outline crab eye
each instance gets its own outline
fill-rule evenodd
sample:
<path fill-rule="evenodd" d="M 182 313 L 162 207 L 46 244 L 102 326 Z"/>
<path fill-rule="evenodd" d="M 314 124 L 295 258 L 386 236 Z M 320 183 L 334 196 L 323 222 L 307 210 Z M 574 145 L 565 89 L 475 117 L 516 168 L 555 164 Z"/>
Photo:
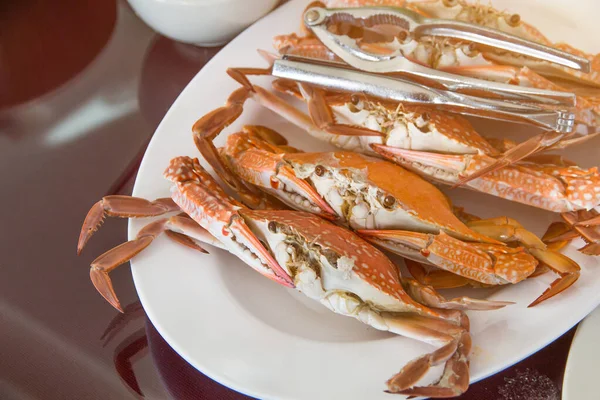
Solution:
<path fill-rule="evenodd" d="M 456 0 L 443 0 L 443 4 L 447 7 L 454 7 L 459 2 Z"/>
<path fill-rule="evenodd" d="M 428 122 L 430 120 L 430 116 L 429 113 L 425 112 L 421 114 L 421 117 L 424 122 Z"/>
<path fill-rule="evenodd" d="M 358 96 L 356 94 L 352 94 L 350 99 L 352 104 L 356 106 L 357 105 L 358 105 L 360 100 Z"/>
<path fill-rule="evenodd" d="M 325 173 L 326 172 L 324 167 L 320 165 L 317 165 L 314 170 L 315 174 L 318 176 L 323 176 Z"/>
<path fill-rule="evenodd" d="M 463 51 L 466 55 L 471 56 L 475 56 L 477 53 L 477 47 L 475 43 L 469 43 L 469 44 L 463 47 Z"/>
<path fill-rule="evenodd" d="M 395 205 L 396 201 L 395 197 L 391 195 L 386 195 L 383 202 L 384 207 L 389 208 L 393 207 Z"/>
<path fill-rule="evenodd" d="M 405 42 L 409 35 L 409 33 L 407 30 L 403 30 L 398 33 L 397 37 L 400 42 Z"/>
<path fill-rule="evenodd" d="M 517 27 L 520 22 L 520 15 L 518 14 L 512 14 L 512 15 L 506 18 L 505 19 L 508 24 L 513 27 Z"/>
<path fill-rule="evenodd" d="M 272 221 L 271 220 L 268 224 L 268 228 L 270 232 L 275 233 L 277 233 L 277 226 L 276 222 Z"/>

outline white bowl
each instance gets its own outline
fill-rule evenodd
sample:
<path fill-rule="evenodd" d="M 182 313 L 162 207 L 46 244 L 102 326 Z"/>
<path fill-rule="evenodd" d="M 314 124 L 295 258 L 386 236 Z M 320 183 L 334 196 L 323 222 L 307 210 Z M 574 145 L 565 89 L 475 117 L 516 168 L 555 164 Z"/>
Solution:
<path fill-rule="evenodd" d="M 245 28 L 273 9 L 280 0 L 128 0 L 131 6 L 139 17 L 152 28 L 161 34 L 176 41 L 203 46 L 218 46 L 228 42 Z"/>

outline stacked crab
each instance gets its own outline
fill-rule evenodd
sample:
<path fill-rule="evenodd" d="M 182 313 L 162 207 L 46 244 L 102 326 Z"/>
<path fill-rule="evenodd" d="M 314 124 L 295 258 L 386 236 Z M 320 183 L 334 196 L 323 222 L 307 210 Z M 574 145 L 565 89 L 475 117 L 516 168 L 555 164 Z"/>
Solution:
<path fill-rule="evenodd" d="M 228 103 L 199 119 L 192 129 L 195 146 L 225 184 L 236 193 L 236 199 L 227 194 L 195 158 L 179 157 L 172 160 L 164 176 L 173 183 L 171 197 L 153 201 L 123 196 L 107 196 L 94 205 L 86 217 L 78 245 L 79 253 L 107 215 L 127 218 L 165 216 L 145 226 L 134 239 L 105 253 L 93 261 L 90 276 L 96 288 L 115 308 L 122 310 L 108 273 L 140 252 L 163 232 L 180 243 L 203 252 L 205 243 L 228 251 L 265 276 L 285 286 L 298 289 L 336 313 L 353 317 L 375 328 L 438 345 L 438 349 L 407 364 L 387 382 L 388 392 L 435 397 L 455 397 L 469 388 L 470 324 L 464 310 L 492 310 L 507 306 L 508 302 L 478 300 L 466 297 L 447 300 L 436 289 L 463 286 L 482 287 L 513 284 L 551 270 L 559 276 L 530 306 L 537 304 L 565 290 L 577 280 L 581 270 L 575 262 L 557 251 L 570 240 L 581 235 L 588 243 L 581 251 L 592 256 L 600 254 L 599 216 L 594 209 L 600 202 L 600 177 L 595 168 L 585 170 L 562 158 L 538 153 L 584 141 L 593 136 L 582 129 L 573 134 L 546 133 L 520 144 L 484 139 L 463 117 L 433 108 L 419 107 L 353 94 L 335 92 L 289 80 L 274 80 L 274 89 L 306 101 L 308 113 L 304 113 L 279 96 L 250 82 L 248 75 L 270 74 L 271 69 L 233 68 L 227 72 L 243 86 L 229 96 Z M 340 30 L 365 38 L 363 46 L 381 52 L 402 50 L 404 56 L 427 66 L 459 74 L 519 85 L 574 91 L 579 96 L 576 123 L 594 130 L 598 108 L 591 86 L 598 85 L 596 71 L 586 75 L 503 53 L 490 53 L 465 43 L 424 38 L 413 39 L 409 32 L 339 26 Z M 565 222 L 552 225 L 543 241 L 508 216 L 482 220 L 450 205 L 449 199 L 430 182 L 461 186 L 562 214 Z M 550 45 L 546 39 L 516 16 L 456 1 L 428 1 L 405 4 L 397 1 L 337 1 L 326 6 L 401 5 L 428 16 L 458 19 L 499 29 Z M 307 152 L 291 147 L 281 134 L 262 126 L 245 126 L 241 132 L 229 134 L 225 147 L 216 148 L 212 140 L 240 116 L 249 98 L 281 115 L 310 134 L 341 149 L 334 152 Z M 335 60 L 335 56 L 306 30 L 302 38 L 296 35 L 278 36 L 274 42 L 279 52 Z M 440 364 L 446 366 L 439 380 L 427 386 L 416 386 L 429 367 Z M 412 278 L 403 276 L 382 250 L 403 256 Z M 578 52 L 563 44 L 557 47 Z"/>
<path fill-rule="evenodd" d="M 328 137 L 330 142 L 343 148 L 377 155 L 401 165 L 433 182 L 464 187 L 562 214 L 565 223 L 553 224 L 544 239 L 558 248 L 579 235 L 586 241 L 583 254 L 600 255 L 600 214 L 594 208 L 600 204 L 600 182 L 597 168 L 584 169 L 556 154 L 539 154 L 544 151 L 561 149 L 590 140 L 598 135 L 600 92 L 600 58 L 583 52 L 565 43 L 552 43 L 535 28 L 521 20 L 519 14 L 511 14 L 478 3 L 470 4 L 461 0 L 330 0 L 323 3 L 314 1 L 310 6 L 344 7 L 377 6 L 405 7 L 426 17 L 456 20 L 491 28 L 582 57 L 590 61 L 591 71 L 587 73 L 475 43 L 443 38 L 423 36 L 415 37 L 407 30 L 383 24 L 360 27 L 339 24 L 333 28 L 356 39 L 359 46 L 372 53 L 399 54 L 417 64 L 463 76 L 527 87 L 575 93 L 576 105 L 574 109 L 576 128 L 571 133 L 545 132 L 518 144 L 506 139 L 483 138 L 466 120 L 455 115 L 436 113 L 400 104 L 375 101 L 364 96 L 346 96 L 346 101 L 336 93 L 304 93 L 288 82 L 274 84 L 276 88 L 315 103 L 320 95 L 336 121 L 367 128 L 380 133 L 380 138 L 366 138 L 366 134 L 355 134 L 352 140 L 349 131 L 342 137 Z M 334 60 L 337 56 L 321 43 L 309 30 L 305 29 L 303 37 L 294 34 L 275 36 L 274 44 L 279 53 Z"/>

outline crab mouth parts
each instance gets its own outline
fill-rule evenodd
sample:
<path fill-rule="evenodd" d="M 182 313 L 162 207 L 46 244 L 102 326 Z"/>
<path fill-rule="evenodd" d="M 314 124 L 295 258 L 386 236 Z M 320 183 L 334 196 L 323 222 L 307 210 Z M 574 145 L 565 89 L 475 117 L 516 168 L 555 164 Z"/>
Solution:
<path fill-rule="evenodd" d="M 315 213 L 321 213 L 322 209 L 317 205 L 307 198 L 301 194 L 294 190 L 294 188 L 289 185 L 283 184 L 281 192 L 290 203 L 295 205 L 304 207 L 305 209 L 309 209 Z"/>
<path fill-rule="evenodd" d="M 286 250 L 290 256 L 291 261 L 287 264 L 295 268 L 299 263 L 304 264 L 315 272 L 319 277 L 321 274 L 321 269 L 320 262 L 321 256 L 325 257 L 332 267 L 337 269 L 339 257 L 341 256 L 334 251 L 322 248 L 315 240 L 309 241 L 300 235 L 296 235 L 292 229 L 282 226 L 278 226 L 278 230 L 286 234 L 287 238 L 285 242 L 287 246 Z"/>

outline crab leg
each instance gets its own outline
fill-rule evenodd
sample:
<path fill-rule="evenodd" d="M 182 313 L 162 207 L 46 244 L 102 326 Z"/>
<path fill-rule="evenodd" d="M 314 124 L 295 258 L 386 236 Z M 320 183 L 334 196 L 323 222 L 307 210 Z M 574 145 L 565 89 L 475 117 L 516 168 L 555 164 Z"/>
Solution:
<path fill-rule="evenodd" d="M 516 220 L 506 217 L 500 217 L 486 220 L 473 221 L 467 224 L 469 227 L 478 232 L 506 242 L 516 241 L 526 246 L 529 252 L 545 266 L 549 268 L 559 275 L 559 276 L 544 293 L 530 304 L 530 308 L 558 294 L 566 289 L 576 282 L 580 274 L 580 267 L 576 262 L 565 256 L 555 251 L 548 249 L 541 239 L 523 228 Z"/>
<path fill-rule="evenodd" d="M 207 242 L 218 247 L 223 247 L 210 234 L 186 216 L 178 215 L 169 218 L 165 218 L 152 222 L 141 229 L 133 240 L 124 243 L 106 252 L 98 257 L 91 263 L 90 276 L 93 283 L 98 291 L 112 306 L 123 313 L 123 310 L 114 290 L 109 274 L 112 270 L 129 261 L 152 243 L 158 236 L 164 232 L 178 242 L 194 249 L 207 253 L 199 244 L 199 242 Z"/>
<path fill-rule="evenodd" d="M 487 285 L 441 269 L 433 269 L 428 271 L 422 264 L 416 261 L 406 258 L 404 262 L 407 268 L 414 279 L 423 285 L 430 286 L 436 289 L 446 289 L 466 286 L 479 287 L 487 287 Z"/>
<path fill-rule="evenodd" d="M 462 186 L 471 181 L 487 174 L 515 163 L 543 150 L 551 147 L 558 143 L 565 135 L 566 133 L 550 131 L 535 136 L 515 146 L 506 152 L 499 158 L 492 162 L 488 165 L 462 178 L 456 183 L 452 187 Z"/>
<path fill-rule="evenodd" d="M 477 232 L 504 242 L 518 241 L 519 243 L 523 244 L 529 248 L 534 248 L 545 249 L 544 242 L 531 232 L 526 230 L 518 221 L 508 217 L 495 217 L 497 218 L 483 219 L 467 222 L 466 225 Z"/>
<path fill-rule="evenodd" d="M 532 307 L 560 293 L 568 288 L 574 283 L 576 282 L 580 275 L 580 267 L 572 260 L 560 253 L 551 251 L 541 251 L 537 249 L 530 249 L 529 251 L 539 260 L 560 276 L 559 277 L 540 296 L 531 303 L 528 307 Z"/>
<path fill-rule="evenodd" d="M 548 228 L 543 237 L 542 236 L 542 241 L 546 244 L 548 248 L 555 251 L 559 251 L 571 241 L 579 237 L 579 234 L 566 223 L 564 222 L 553 222 Z"/>
<path fill-rule="evenodd" d="M 600 255 L 600 224 L 599 226 L 600 213 L 595 210 L 585 211 L 587 210 L 582 210 L 575 212 L 564 213 L 560 215 L 566 223 L 586 241 L 587 245 L 580 250 L 582 253 L 590 255 Z"/>
<path fill-rule="evenodd" d="M 476 299 L 464 296 L 447 300 L 432 287 L 424 285 L 413 279 L 401 278 L 402 285 L 406 292 L 414 299 L 422 304 L 430 307 L 454 310 L 493 310 L 502 308 L 508 305 L 514 304 L 513 302 L 503 301 L 493 301 Z"/>
<path fill-rule="evenodd" d="M 88 213 L 84 221 L 80 234 L 77 247 L 77 254 L 80 254 L 88 241 L 91 237 L 98 229 L 103 222 L 106 215 L 111 216 L 124 218 L 139 217 L 147 217 L 158 216 L 170 212 L 179 211 L 179 207 L 169 198 L 162 198 L 151 202 L 145 199 L 135 197 L 116 195 L 112 195 L 104 197 L 93 206 Z"/>
<path fill-rule="evenodd" d="M 307 103 L 309 113 L 315 125 L 320 129 L 333 135 L 354 136 L 383 136 L 381 132 L 363 127 L 337 123 L 331 109 L 325 99 L 324 91 L 306 84 L 299 84 L 300 89 L 303 96 Z"/>
<path fill-rule="evenodd" d="M 600 225 L 600 215 L 598 215 L 587 220 L 579 221 L 574 225 L 589 227 L 592 226 L 596 226 Z"/>
<path fill-rule="evenodd" d="M 326 103 L 324 93 L 321 89 L 314 88 L 309 85 L 299 84 L 301 91 L 307 102 L 310 116 L 317 127 L 322 130 L 335 135 L 354 136 L 381 136 L 382 133 L 367 128 L 337 123 L 331 109 Z M 270 68 L 266 69 L 238 68 L 230 68 L 227 73 L 245 87 L 248 91 L 255 92 L 255 89 L 248 79 L 246 75 L 266 74 L 270 74 Z"/>
<path fill-rule="evenodd" d="M 290 186 L 307 198 L 320 209 L 322 216 L 330 218 L 336 214 L 307 183 L 295 176 L 287 166 L 279 164 L 280 158 L 276 153 L 281 153 L 287 144 L 287 140 L 277 133 L 264 127 L 246 127 L 244 137 L 231 135 L 228 140 L 225 155 L 220 154 L 214 145 L 213 141 L 218 134 L 240 116 L 243 111 L 243 105 L 246 99 L 252 94 L 254 89 L 248 81 L 249 88 L 243 87 L 234 92 L 229 98 L 225 106 L 217 109 L 204 116 L 195 123 L 193 129 L 194 139 L 197 147 L 206 160 L 223 180 L 239 194 L 245 204 L 253 208 L 281 208 L 280 203 L 275 203 L 270 199 L 250 186 L 243 183 L 236 173 L 245 178 L 247 182 L 254 183 L 256 179 L 265 180 L 275 187 L 281 182 Z M 228 154 L 238 159 L 243 158 L 245 162 L 251 163 L 255 170 L 260 170 L 258 175 L 248 175 L 239 162 L 235 172 L 232 165 L 223 160 Z M 228 73 L 241 82 L 248 82 L 244 73 L 268 73 L 268 70 L 254 69 L 229 69 Z M 246 149 L 253 145 L 256 149 Z"/>
<path fill-rule="evenodd" d="M 444 397 L 450 395 L 457 395 L 465 391 L 469 383 L 468 358 L 471 347 L 471 342 L 468 317 L 462 311 L 452 310 L 437 310 L 442 315 L 441 311 L 452 311 L 452 317 L 441 318 L 413 313 L 379 312 L 373 310 L 368 307 L 356 307 L 351 304 L 357 301 L 352 297 L 343 307 L 338 306 L 334 311 L 340 314 L 353 317 L 380 330 L 387 331 L 436 346 L 440 346 L 437 350 L 413 360 L 387 381 L 388 391 L 392 393 L 411 394 L 427 393 L 431 397 Z M 445 363 L 445 369 L 441 378 L 435 383 L 426 387 L 418 387 L 414 386 L 425 374 L 431 367 Z M 339 297 L 334 303 L 339 305 L 343 300 Z"/>
<path fill-rule="evenodd" d="M 233 173 L 228 165 L 224 163 L 218 151 L 213 143 L 214 138 L 224 129 L 236 120 L 243 113 L 243 104 L 249 96 L 249 92 L 244 86 L 233 92 L 229 97 L 225 106 L 219 108 L 207 114 L 197 121 L 192 128 L 195 145 L 208 163 L 212 166 L 219 177 L 237 192 L 244 201 L 252 207 L 265 207 L 266 197 L 262 196 L 257 192 L 252 190 L 247 186 Z"/>
<path fill-rule="evenodd" d="M 469 363 L 468 359 L 471 349 L 471 338 L 467 330 L 459 333 L 445 345 L 437 350 L 414 360 L 408 364 L 397 374 L 387 381 L 388 392 L 410 395 L 433 397 L 452 397 L 460 395 L 467 389 L 469 382 Z M 421 322 L 420 324 L 396 318 L 393 320 L 389 319 L 385 320 L 393 327 L 393 331 L 406 336 L 410 335 L 410 331 L 420 327 L 418 332 L 421 337 L 435 329 L 428 324 Z M 425 387 L 413 386 L 430 368 L 445 362 L 444 372 L 437 382 Z"/>

